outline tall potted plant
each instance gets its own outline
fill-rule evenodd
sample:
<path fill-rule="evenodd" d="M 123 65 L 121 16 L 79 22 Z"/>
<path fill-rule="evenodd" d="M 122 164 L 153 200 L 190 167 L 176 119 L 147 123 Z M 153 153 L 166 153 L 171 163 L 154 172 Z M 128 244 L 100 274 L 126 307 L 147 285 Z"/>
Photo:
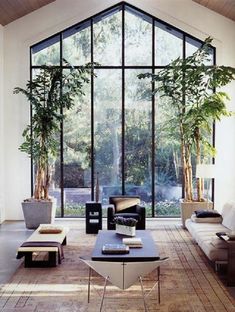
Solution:
<path fill-rule="evenodd" d="M 177 133 L 180 141 L 181 151 L 181 160 L 183 173 L 184 197 L 181 208 L 190 210 L 189 214 L 197 207 L 188 209 L 188 203 L 195 203 L 199 202 L 202 207 L 204 201 L 203 196 L 203 184 L 201 179 L 197 179 L 197 188 L 196 197 L 194 197 L 193 186 L 192 161 L 192 155 L 196 156 L 196 163 L 199 164 L 209 155 L 215 157 L 215 150 L 210 141 L 210 136 L 212 125 L 215 120 L 220 120 L 222 116 L 228 116 L 231 114 L 227 111 L 225 103 L 229 96 L 224 92 L 218 91 L 216 89 L 224 86 L 235 79 L 235 68 L 223 66 L 207 65 L 210 60 L 212 39 L 209 37 L 204 42 L 200 48 L 192 55 L 184 59 L 178 58 L 156 74 L 148 73 L 140 74 L 138 78 L 151 78 L 152 83 L 154 83 L 154 94 L 160 94 L 161 97 L 166 97 L 174 112 L 174 116 L 169 121 L 171 132 L 173 134 Z"/>
<path fill-rule="evenodd" d="M 27 125 L 22 135 L 24 140 L 19 149 L 27 154 L 32 158 L 35 170 L 35 181 L 33 198 L 25 199 L 22 205 L 25 221 L 27 228 L 36 228 L 42 223 L 51 223 L 55 215 L 55 208 L 49 195 L 49 190 L 51 179 L 51 166 L 56 156 L 58 148 L 58 134 L 60 131 L 61 123 L 64 117 L 63 110 L 73 107 L 76 95 L 82 95 L 84 84 L 89 83 L 89 75 L 93 73 L 91 63 L 76 69 L 67 64 L 70 68 L 66 71 L 62 71 L 61 69 L 50 66 L 43 66 L 37 74 L 32 80 L 27 82 L 25 89 L 17 87 L 13 90 L 15 94 L 20 93 L 24 94 L 31 104 L 32 112 L 31 124 Z"/>

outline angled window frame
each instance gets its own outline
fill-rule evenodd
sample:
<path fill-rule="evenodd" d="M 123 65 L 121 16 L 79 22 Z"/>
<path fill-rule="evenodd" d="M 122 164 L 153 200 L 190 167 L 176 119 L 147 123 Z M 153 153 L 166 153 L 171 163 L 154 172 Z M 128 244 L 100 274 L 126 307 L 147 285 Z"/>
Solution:
<path fill-rule="evenodd" d="M 115 13 L 121 11 L 122 13 L 122 58 L 121 65 L 111 66 L 104 65 L 94 66 L 95 68 L 104 69 L 121 69 L 122 73 L 122 97 L 121 101 L 122 111 L 122 128 L 121 149 L 122 167 L 121 165 L 122 177 L 122 194 L 126 194 L 125 183 L 125 69 L 147 69 L 153 73 L 157 70 L 164 68 L 167 65 L 157 65 L 155 57 L 155 26 L 159 27 L 175 36 L 182 38 L 182 57 L 186 58 L 186 43 L 193 43 L 199 45 L 203 43 L 203 41 L 180 29 L 128 3 L 123 1 L 112 6 L 102 11 L 51 36 L 35 44 L 30 47 L 30 79 L 32 80 L 32 74 L 34 69 L 41 68 L 42 65 L 33 64 L 33 54 L 51 45 L 59 42 L 60 60 L 59 64 L 55 66 L 64 69 L 69 68 L 63 62 L 63 39 L 76 33 L 87 27 L 90 27 L 91 51 L 90 61 L 94 62 L 93 28 L 94 24 Z M 151 65 L 145 66 L 125 65 L 125 12 L 127 11 L 149 22 L 152 26 L 152 56 Z M 152 102 L 151 141 L 151 161 L 152 173 L 151 180 L 152 202 L 152 217 L 155 217 L 155 169 L 156 157 L 155 134 L 155 98 L 153 95 L 151 101 Z M 91 200 L 94 200 L 95 175 L 94 158 L 94 78 L 92 75 L 91 80 L 91 139 Z M 63 121 L 61 125 L 60 159 L 61 169 L 61 213 L 60 217 L 64 217 L 64 206 L 63 165 Z M 33 195 L 34 182 L 33 171 L 33 160 L 31 157 L 31 192 Z M 216 63 L 216 48 L 212 47 L 212 59 L 214 66 Z M 212 139 L 213 146 L 215 146 L 215 124 L 213 124 Z M 212 200 L 214 200 L 214 180 L 212 180 Z M 32 118 L 32 107 L 30 107 L 30 118 Z M 182 182 L 182 197 L 184 193 L 184 187 Z M 79 68 L 81 65 L 75 65 L 74 68 Z M 170 216 L 161 216 L 165 218 Z"/>

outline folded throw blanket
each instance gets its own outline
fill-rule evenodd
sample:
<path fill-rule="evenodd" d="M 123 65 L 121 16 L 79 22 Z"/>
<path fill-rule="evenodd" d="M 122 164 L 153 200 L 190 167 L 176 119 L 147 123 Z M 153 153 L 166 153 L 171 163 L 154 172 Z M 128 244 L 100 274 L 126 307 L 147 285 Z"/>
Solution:
<path fill-rule="evenodd" d="M 57 247 L 58 249 L 58 260 L 59 264 L 61 264 L 61 260 L 64 259 L 63 247 L 60 243 L 56 242 L 46 241 L 47 242 L 41 241 L 28 241 L 30 242 L 25 242 L 20 246 L 23 247 Z M 19 259 L 23 257 L 24 256 L 24 252 L 18 252 L 16 258 Z"/>

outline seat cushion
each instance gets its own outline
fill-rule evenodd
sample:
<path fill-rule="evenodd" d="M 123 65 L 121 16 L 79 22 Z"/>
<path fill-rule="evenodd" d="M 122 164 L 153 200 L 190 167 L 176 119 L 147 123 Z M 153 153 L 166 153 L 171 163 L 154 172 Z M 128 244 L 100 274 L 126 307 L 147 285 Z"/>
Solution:
<path fill-rule="evenodd" d="M 228 257 L 228 249 L 224 248 L 219 248 L 214 246 L 211 242 L 207 241 L 204 241 L 199 245 L 206 255 L 212 262 L 219 261 L 227 261 Z"/>
<path fill-rule="evenodd" d="M 223 261 L 227 260 L 228 254 L 228 250 L 223 243 L 216 235 L 215 233 L 217 232 L 221 232 L 226 231 L 226 229 L 222 224 L 216 223 L 198 223 L 194 222 L 190 219 L 186 219 L 186 227 L 195 240 L 206 255 L 211 261 Z"/>
<path fill-rule="evenodd" d="M 213 239 L 212 237 L 211 243 L 215 248 L 222 249 L 228 249 L 228 243 L 222 239 L 218 238 L 219 237 L 214 237 Z"/>
<path fill-rule="evenodd" d="M 119 212 L 128 208 L 139 204 L 140 203 L 140 199 L 138 198 L 126 198 L 118 197 L 114 197 L 113 199 L 112 197 L 112 202 L 115 206 L 116 207 L 116 211 Z"/>

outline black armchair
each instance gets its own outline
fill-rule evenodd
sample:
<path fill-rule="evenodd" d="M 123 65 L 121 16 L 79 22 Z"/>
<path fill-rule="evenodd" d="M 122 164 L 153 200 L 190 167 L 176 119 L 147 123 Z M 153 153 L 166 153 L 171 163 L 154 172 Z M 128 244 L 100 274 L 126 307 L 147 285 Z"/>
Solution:
<path fill-rule="evenodd" d="M 144 230 L 145 228 L 145 207 L 140 206 L 140 197 L 138 196 L 122 195 L 116 195 L 109 198 L 109 203 L 113 205 L 109 207 L 108 206 L 107 215 L 107 229 L 110 230 L 115 230 L 115 225 L 113 222 L 114 217 L 121 216 L 125 218 L 133 218 L 137 220 L 136 229 L 139 230 Z"/>

